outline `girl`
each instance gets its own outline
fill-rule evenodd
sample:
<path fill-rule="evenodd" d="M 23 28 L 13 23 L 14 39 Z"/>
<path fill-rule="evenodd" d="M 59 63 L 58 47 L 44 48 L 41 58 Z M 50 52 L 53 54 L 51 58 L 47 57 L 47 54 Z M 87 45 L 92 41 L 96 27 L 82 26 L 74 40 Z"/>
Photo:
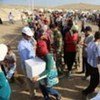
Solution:
<path fill-rule="evenodd" d="M 47 45 L 45 41 L 46 38 L 45 35 L 41 35 L 40 39 L 37 41 L 37 56 L 43 59 L 46 63 L 46 68 L 45 72 L 43 72 L 40 76 L 40 77 L 44 75 L 47 75 L 47 77 L 41 80 L 40 81 L 40 88 L 45 100 L 50 100 L 49 94 L 54 96 L 56 99 L 57 100 L 61 100 L 61 96 L 58 91 L 53 88 L 53 86 L 57 84 L 58 82 L 58 75 L 57 70 L 55 65 L 55 61 L 54 60 L 52 54 L 50 54 L 48 48 L 47 50 Z M 37 80 L 35 77 L 35 81 L 37 81 Z"/>

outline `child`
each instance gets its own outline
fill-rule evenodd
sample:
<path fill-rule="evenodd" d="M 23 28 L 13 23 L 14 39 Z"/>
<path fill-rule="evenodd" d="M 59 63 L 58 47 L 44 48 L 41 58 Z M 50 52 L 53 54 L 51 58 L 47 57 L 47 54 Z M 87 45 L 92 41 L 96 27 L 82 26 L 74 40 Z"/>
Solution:
<path fill-rule="evenodd" d="M 13 52 L 10 46 L 8 44 L 8 50 L 7 54 L 5 58 L 5 62 L 4 60 L 5 64 L 6 75 L 7 79 L 11 80 L 10 79 L 12 80 L 10 81 L 14 81 L 14 77 L 13 77 L 16 70 L 16 56 Z"/>
<path fill-rule="evenodd" d="M 54 96 L 56 99 L 57 100 L 61 100 L 61 96 L 58 91 L 53 88 L 53 86 L 57 84 L 58 82 L 58 75 L 57 70 L 55 64 L 55 62 L 53 58 L 52 54 L 49 53 L 46 42 L 45 43 L 46 36 L 45 35 L 41 35 L 39 40 L 37 42 L 37 51 L 36 49 L 37 53 L 37 56 L 43 59 L 46 63 L 46 70 L 42 73 L 43 74 L 39 76 L 41 77 L 43 75 L 47 75 L 47 77 L 45 79 L 41 80 L 40 81 L 40 88 L 42 93 L 44 97 L 44 100 L 50 100 L 49 94 Z M 33 81 L 37 81 L 37 77 L 33 79 Z"/>

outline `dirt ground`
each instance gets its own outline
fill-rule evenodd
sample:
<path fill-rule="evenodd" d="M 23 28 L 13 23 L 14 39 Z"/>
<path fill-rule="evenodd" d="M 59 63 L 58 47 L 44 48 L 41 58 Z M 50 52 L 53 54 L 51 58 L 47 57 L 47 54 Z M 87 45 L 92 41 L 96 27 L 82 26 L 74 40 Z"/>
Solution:
<path fill-rule="evenodd" d="M 89 81 L 87 80 L 82 80 L 82 76 L 83 78 L 84 74 L 79 74 L 73 73 L 71 79 L 67 79 L 66 76 L 66 74 L 64 77 L 60 78 L 60 81 L 58 85 L 54 87 L 61 93 L 62 97 L 62 100 L 81 100 L 81 92 L 87 85 L 88 87 Z M 21 75 L 20 60 L 18 54 L 17 48 L 18 42 L 21 38 L 21 28 L 24 26 L 20 23 L 22 22 L 17 22 L 14 24 L 10 24 L 6 22 L 6 23 L 3 24 L 5 25 L 0 25 L 0 43 L 2 43 L 11 44 L 13 49 L 17 56 L 17 72 L 18 74 L 16 75 Z M 12 91 L 11 100 L 30 100 L 29 96 L 29 92 L 25 91 L 24 89 L 25 87 L 21 84 L 21 80 L 19 84 L 17 80 L 15 83 L 11 83 L 10 86 L 11 84 Z M 37 92 L 38 90 L 37 94 L 37 98 L 36 96 L 33 100 L 37 99 L 38 100 L 43 100 L 41 93 L 40 93 L 38 89 Z M 93 29 L 97 30 L 97 27 L 92 25 Z M 100 88 L 99 85 L 96 90 L 97 93 Z M 88 97 L 90 98 L 95 95 L 93 94 L 92 94 Z M 79 66 L 78 71 L 82 70 L 81 69 Z"/>

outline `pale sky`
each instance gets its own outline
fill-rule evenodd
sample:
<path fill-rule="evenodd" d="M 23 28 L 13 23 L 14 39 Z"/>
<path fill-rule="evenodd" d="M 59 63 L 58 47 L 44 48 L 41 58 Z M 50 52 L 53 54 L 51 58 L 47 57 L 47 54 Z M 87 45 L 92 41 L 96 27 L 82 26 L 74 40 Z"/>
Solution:
<path fill-rule="evenodd" d="M 32 2 L 33 6 L 35 3 L 35 5 L 46 6 L 56 6 L 65 4 L 78 3 L 86 3 L 93 4 L 100 5 L 100 0 L 0 0 L 0 3 L 7 4 L 21 4 L 22 6 L 22 4 L 26 5 L 30 5 Z"/>

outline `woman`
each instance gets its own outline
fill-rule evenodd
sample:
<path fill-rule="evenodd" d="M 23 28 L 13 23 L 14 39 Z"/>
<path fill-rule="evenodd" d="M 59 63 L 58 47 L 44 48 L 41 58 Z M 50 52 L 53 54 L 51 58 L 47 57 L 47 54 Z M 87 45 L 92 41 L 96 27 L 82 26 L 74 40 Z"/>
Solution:
<path fill-rule="evenodd" d="M 46 68 L 45 72 L 43 72 L 40 76 L 40 77 L 44 75 L 48 76 L 47 77 L 41 80 L 40 81 L 40 88 L 45 100 L 50 100 L 49 94 L 54 96 L 56 99 L 57 100 L 61 100 L 61 96 L 58 91 L 53 88 L 53 86 L 57 84 L 59 82 L 58 77 L 57 68 L 56 70 L 55 62 L 53 58 L 52 54 L 50 54 L 48 48 L 47 50 L 47 45 L 45 41 L 46 38 L 45 35 L 41 35 L 39 40 L 37 42 L 37 56 L 43 59 L 46 63 Z M 36 81 L 37 81 L 36 77 L 35 80 Z"/>
<path fill-rule="evenodd" d="M 0 44 L 0 100 L 10 100 L 10 98 L 11 90 L 8 82 L 1 68 L 2 62 L 4 59 L 7 53 L 8 49 L 6 45 L 2 44 Z"/>
<path fill-rule="evenodd" d="M 64 45 L 64 52 L 65 62 L 66 66 L 67 64 L 68 70 L 67 78 L 71 78 L 71 73 L 73 64 L 75 61 L 76 56 L 77 46 L 76 46 L 78 42 L 78 26 L 77 25 L 73 25 L 69 31 L 65 34 Z"/>

